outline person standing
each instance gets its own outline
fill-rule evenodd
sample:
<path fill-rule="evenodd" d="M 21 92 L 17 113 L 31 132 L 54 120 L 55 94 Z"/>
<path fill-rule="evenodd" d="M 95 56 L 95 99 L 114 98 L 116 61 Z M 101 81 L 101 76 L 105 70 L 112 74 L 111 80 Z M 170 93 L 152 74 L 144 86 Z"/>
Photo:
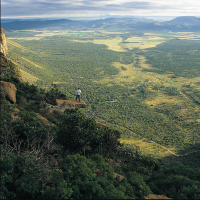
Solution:
<path fill-rule="evenodd" d="M 76 96 L 76 101 L 78 98 L 80 103 L 81 91 L 79 87 L 77 91 L 76 90 L 77 95 Z"/>

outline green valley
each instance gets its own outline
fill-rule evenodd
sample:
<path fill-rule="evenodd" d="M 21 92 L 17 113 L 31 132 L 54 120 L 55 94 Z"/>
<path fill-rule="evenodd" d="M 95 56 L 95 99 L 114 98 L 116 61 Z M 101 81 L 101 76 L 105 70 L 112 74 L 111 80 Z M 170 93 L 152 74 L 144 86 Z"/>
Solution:
<path fill-rule="evenodd" d="M 6 32 L 7 41 L 9 52 L 7 56 L 16 66 L 20 68 L 23 79 L 42 88 L 49 88 L 53 82 L 69 99 L 74 99 L 76 90 L 79 86 L 82 91 L 82 100 L 87 104 L 87 108 L 81 112 L 94 119 L 122 132 L 121 141 L 133 148 L 140 148 L 142 152 L 170 162 L 176 162 L 186 164 L 195 167 L 199 167 L 200 135 L 200 59 L 200 35 L 192 33 L 161 33 L 106 31 L 101 30 L 97 31 L 18 31 Z"/>

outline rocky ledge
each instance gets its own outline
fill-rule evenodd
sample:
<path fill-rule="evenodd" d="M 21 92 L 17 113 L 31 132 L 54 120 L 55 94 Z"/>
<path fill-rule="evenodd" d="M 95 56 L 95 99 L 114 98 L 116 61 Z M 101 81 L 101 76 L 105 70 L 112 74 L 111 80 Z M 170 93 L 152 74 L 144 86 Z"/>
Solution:
<path fill-rule="evenodd" d="M 82 101 L 79 102 L 79 101 L 74 100 L 70 99 L 66 100 L 60 99 L 56 99 L 56 101 L 57 105 L 54 106 L 50 104 L 47 104 L 47 107 L 51 110 L 56 110 L 54 109 L 61 111 L 59 112 L 63 112 L 67 109 L 83 108 L 86 108 L 87 107 L 85 103 Z"/>

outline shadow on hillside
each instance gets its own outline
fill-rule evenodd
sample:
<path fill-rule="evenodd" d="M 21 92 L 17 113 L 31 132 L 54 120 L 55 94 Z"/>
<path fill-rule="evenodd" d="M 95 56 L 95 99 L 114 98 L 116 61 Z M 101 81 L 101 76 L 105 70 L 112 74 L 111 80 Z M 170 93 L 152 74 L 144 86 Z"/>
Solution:
<path fill-rule="evenodd" d="M 188 166 L 192 168 L 199 168 L 200 166 L 200 144 L 196 144 L 188 148 L 183 151 L 185 152 L 181 151 L 177 154 L 181 156 L 178 156 L 172 155 L 164 158 L 163 161 L 165 161 L 170 164 L 183 164 Z"/>

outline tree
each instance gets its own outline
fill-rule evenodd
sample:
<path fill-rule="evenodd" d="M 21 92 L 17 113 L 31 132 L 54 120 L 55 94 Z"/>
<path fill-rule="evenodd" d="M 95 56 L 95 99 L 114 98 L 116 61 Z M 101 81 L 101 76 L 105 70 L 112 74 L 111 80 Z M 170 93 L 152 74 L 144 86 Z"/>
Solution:
<path fill-rule="evenodd" d="M 66 95 L 62 94 L 58 89 L 56 84 L 52 84 L 50 89 L 48 89 L 50 90 L 46 92 L 46 100 L 45 98 L 46 102 L 47 102 L 51 104 L 56 105 L 56 99 L 62 98 L 60 99 L 66 99 Z"/>
<path fill-rule="evenodd" d="M 68 150 L 71 152 L 79 153 L 83 153 L 87 147 L 89 148 L 91 142 L 93 137 L 95 136 L 95 130 L 96 132 L 95 125 L 96 127 L 95 121 L 89 118 L 86 118 L 80 111 L 76 110 L 67 110 L 69 111 L 65 111 L 65 112 L 61 119 L 59 124 L 58 125 L 59 130 L 57 134 L 57 142 L 63 145 L 65 151 Z"/>
<path fill-rule="evenodd" d="M 63 178 L 63 174 L 62 170 L 58 169 L 52 169 L 47 165 L 42 164 L 44 163 L 38 162 L 36 164 L 35 160 L 28 155 L 23 156 L 19 156 L 11 155 L 10 157 L 0 160 L 1 174 L 1 189 L 0 198 L 3 199 L 68 199 L 72 193 L 71 189 Z"/>
<path fill-rule="evenodd" d="M 120 132 L 118 131 L 107 128 L 99 128 L 93 118 L 89 118 L 84 115 L 78 110 L 66 110 L 60 121 L 58 125 L 59 130 L 57 134 L 57 142 L 63 146 L 65 150 L 69 150 L 72 153 L 80 153 L 84 155 L 89 154 L 99 153 L 108 157 L 112 155 L 119 145 Z"/>
<path fill-rule="evenodd" d="M 36 160 L 40 159 L 50 151 L 54 149 L 53 145 L 56 131 L 57 130 L 56 126 L 44 124 L 35 113 L 29 112 L 25 110 L 22 110 L 16 113 L 18 118 L 13 121 L 12 117 L 11 117 L 10 113 L 3 112 L 1 116 L 5 119 L 1 122 L 3 122 L 3 126 L 1 126 L 1 137 L 0 137 L 2 145 L 2 157 L 7 157 L 10 153 L 14 153 L 19 156 L 24 154 L 24 152 L 29 151 L 31 156 Z"/>
<path fill-rule="evenodd" d="M 166 167 L 152 174 L 147 181 L 148 186 L 149 186 L 154 193 L 160 194 L 164 194 L 169 197 L 175 199 L 199 199 L 200 197 L 199 191 L 200 186 L 200 182 L 199 179 L 200 175 L 200 171 L 197 169 L 198 170 L 191 169 L 182 165 L 181 165 L 176 166 L 167 168 Z"/>
<path fill-rule="evenodd" d="M 113 169 L 107 164 L 103 163 L 104 161 L 101 157 L 97 155 L 93 157 L 93 161 L 77 154 L 75 155 L 69 155 L 63 160 L 61 168 L 64 174 L 64 179 L 72 189 L 73 193 L 72 192 L 71 198 L 78 199 L 130 199 L 130 196 L 125 194 L 126 189 L 123 185 L 119 183 L 120 184 L 115 188 L 114 182 Z M 100 168 L 101 173 L 96 176 L 95 169 Z M 116 181 L 120 182 L 117 178 Z"/>

